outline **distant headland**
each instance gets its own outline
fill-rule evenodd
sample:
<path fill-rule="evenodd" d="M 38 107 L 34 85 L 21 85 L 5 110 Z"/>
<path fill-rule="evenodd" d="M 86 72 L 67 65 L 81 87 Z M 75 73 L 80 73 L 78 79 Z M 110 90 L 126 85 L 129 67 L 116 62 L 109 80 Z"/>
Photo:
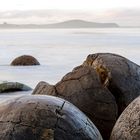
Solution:
<path fill-rule="evenodd" d="M 103 23 L 91 22 L 83 20 L 68 20 L 66 21 L 57 23 L 49 24 L 10 24 L 5 22 L 2 24 L 0 24 L 0 29 L 38 29 L 53 28 L 51 29 L 60 28 L 116 28 L 121 27 L 118 24 L 114 23 Z"/>

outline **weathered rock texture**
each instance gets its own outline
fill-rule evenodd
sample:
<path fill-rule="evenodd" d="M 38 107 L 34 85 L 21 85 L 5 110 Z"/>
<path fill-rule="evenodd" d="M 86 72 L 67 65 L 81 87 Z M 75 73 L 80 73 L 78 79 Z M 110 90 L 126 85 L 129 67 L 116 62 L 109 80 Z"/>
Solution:
<path fill-rule="evenodd" d="M 123 112 L 117 121 L 113 129 L 110 140 L 139 140 L 140 138 L 140 96 L 132 102 Z"/>
<path fill-rule="evenodd" d="M 12 92 L 19 91 L 28 91 L 33 90 L 28 86 L 18 82 L 3 82 L 1 83 L 0 84 L 0 93 Z"/>
<path fill-rule="evenodd" d="M 131 101 L 140 95 L 140 66 L 139 66 L 125 58 L 121 56 L 115 54 L 103 53 L 97 53 L 99 54 L 95 54 L 89 55 L 83 65 L 88 66 L 89 66 L 95 69 L 99 75 L 103 85 L 107 87 L 109 89 L 116 99 L 119 111 L 119 114 L 122 114 L 121 113 Z"/>
<path fill-rule="evenodd" d="M 104 88 L 102 85 L 99 77 L 94 69 L 87 66 L 80 66 L 76 68 L 71 72 L 64 76 L 62 80 L 55 85 L 53 86 L 46 83 L 46 87 L 44 83 L 39 83 L 37 87 L 35 89 L 33 93 L 34 94 L 41 94 L 52 95 L 56 96 L 61 97 L 69 101 L 75 105 L 81 110 L 92 120 L 99 130 L 104 138 L 107 139 L 111 136 L 110 135 L 111 131 L 116 121 L 118 115 L 117 114 L 117 107 L 115 99 L 108 89 Z"/>
<path fill-rule="evenodd" d="M 102 140 L 101 136 L 99 132 L 92 122 L 78 109 L 70 103 L 65 100 L 56 97 L 48 96 L 33 96 L 29 95 L 31 96 L 26 96 L 18 97 L 11 99 L 7 101 L 0 102 L 0 139 L 3 140 Z"/>
<path fill-rule="evenodd" d="M 32 56 L 28 55 L 25 55 L 18 57 L 12 61 L 11 65 L 14 66 L 25 66 L 36 65 L 40 65 L 40 64 L 37 59 Z"/>
<path fill-rule="evenodd" d="M 46 94 L 47 96 L 47 93 L 51 93 L 51 95 L 55 95 L 56 93 L 55 94 L 56 91 L 54 85 L 50 85 L 50 84 L 43 81 L 39 82 L 37 86 L 35 88 L 32 94 L 38 94 L 42 95 Z"/>

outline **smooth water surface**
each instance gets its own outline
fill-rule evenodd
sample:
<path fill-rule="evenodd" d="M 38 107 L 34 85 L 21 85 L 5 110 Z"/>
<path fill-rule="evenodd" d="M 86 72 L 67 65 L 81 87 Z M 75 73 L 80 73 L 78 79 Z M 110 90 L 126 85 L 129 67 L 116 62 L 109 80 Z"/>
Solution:
<path fill-rule="evenodd" d="M 117 53 L 124 56 L 138 64 L 140 64 L 140 29 L 138 28 L 131 29 L 125 28 L 108 28 L 104 29 L 40 29 L 16 30 L 13 29 L 9 30 L 0 30 L 0 81 L 14 81 L 21 82 L 30 86 L 34 88 L 39 81 L 45 81 L 53 84 L 59 81 L 64 75 L 72 70 L 76 66 L 80 65 L 84 61 L 88 54 L 103 52 Z M 21 67 L 23 66 L 18 67 L 10 66 L 11 61 L 18 56 L 22 55 L 27 54 L 35 56 L 41 64 L 41 66 L 35 66 Z"/>

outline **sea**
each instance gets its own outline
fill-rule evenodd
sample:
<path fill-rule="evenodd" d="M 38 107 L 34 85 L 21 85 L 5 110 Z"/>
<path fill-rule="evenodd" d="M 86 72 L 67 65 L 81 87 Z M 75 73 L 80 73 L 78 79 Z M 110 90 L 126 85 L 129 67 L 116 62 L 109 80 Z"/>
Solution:
<path fill-rule="evenodd" d="M 89 28 L 87 29 L 0 29 L 0 82 L 7 81 L 16 82 L 20 82 L 26 84 L 34 89 L 37 84 L 41 81 L 45 81 L 51 84 L 54 84 L 61 80 L 64 75 L 69 72 L 75 67 L 83 63 L 83 62 L 89 54 L 97 53 L 101 52 L 106 53 L 115 53 L 123 56 L 140 65 L 140 28 Z M 12 60 L 21 55 L 31 55 L 35 57 L 40 62 L 41 66 L 9 66 Z M 5 97 L 5 94 L 0 96 Z M 19 92 L 16 93 L 15 95 L 19 94 Z M 9 93 L 6 96 L 8 98 Z"/>

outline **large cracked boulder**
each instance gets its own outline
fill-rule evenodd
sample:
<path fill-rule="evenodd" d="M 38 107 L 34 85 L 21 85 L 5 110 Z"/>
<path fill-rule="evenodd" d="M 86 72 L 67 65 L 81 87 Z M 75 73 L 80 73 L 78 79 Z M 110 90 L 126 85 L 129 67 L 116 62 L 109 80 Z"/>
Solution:
<path fill-rule="evenodd" d="M 119 114 L 128 106 L 131 101 L 140 95 L 140 66 L 121 56 L 115 54 L 105 53 L 96 53 L 98 54 L 93 54 L 89 55 L 83 65 L 88 66 L 89 66 L 92 68 L 94 68 L 99 75 L 103 85 L 107 87 L 111 92 L 114 96 L 116 100 L 118 106 Z"/>
<path fill-rule="evenodd" d="M 29 66 L 36 65 L 40 65 L 40 64 L 37 59 L 32 56 L 28 55 L 24 55 L 20 56 L 14 59 L 11 63 L 12 66 Z"/>
<path fill-rule="evenodd" d="M 29 96 L 24 96 L 13 98 L 12 99 L 0 102 L 0 139 L 3 140 L 102 140 L 102 138 L 99 132 L 93 123 L 77 108 L 70 103 L 65 100 L 56 97 L 48 96 L 37 96 L 27 95 Z"/>
<path fill-rule="evenodd" d="M 113 129 L 110 140 L 139 140 L 140 138 L 140 96 L 134 100 L 123 112 L 117 121 Z"/>
<path fill-rule="evenodd" d="M 1 83 L 0 84 L 0 93 L 14 92 L 19 91 L 29 91 L 33 89 L 28 86 L 24 84 L 17 82 L 3 82 Z"/>
<path fill-rule="evenodd" d="M 108 139 L 110 135 L 112 129 L 116 121 L 118 115 L 117 112 L 117 107 L 115 99 L 108 89 L 104 88 L 102 85 L 99 77 L 94 69 L 87 66 L 80 66 L 76 68 L 71 72 L 64 76 L 60 82 L 53 86 L 46 83 L 46 87 L 44 83 L 39 83 L 35 89 L 33 93 L 34 94 L 42 94 L 51 95 L 63 98 L 69 101 L 75 105 L 87 115 L 97 127 L 101 133 L 104 139 Z"/>

